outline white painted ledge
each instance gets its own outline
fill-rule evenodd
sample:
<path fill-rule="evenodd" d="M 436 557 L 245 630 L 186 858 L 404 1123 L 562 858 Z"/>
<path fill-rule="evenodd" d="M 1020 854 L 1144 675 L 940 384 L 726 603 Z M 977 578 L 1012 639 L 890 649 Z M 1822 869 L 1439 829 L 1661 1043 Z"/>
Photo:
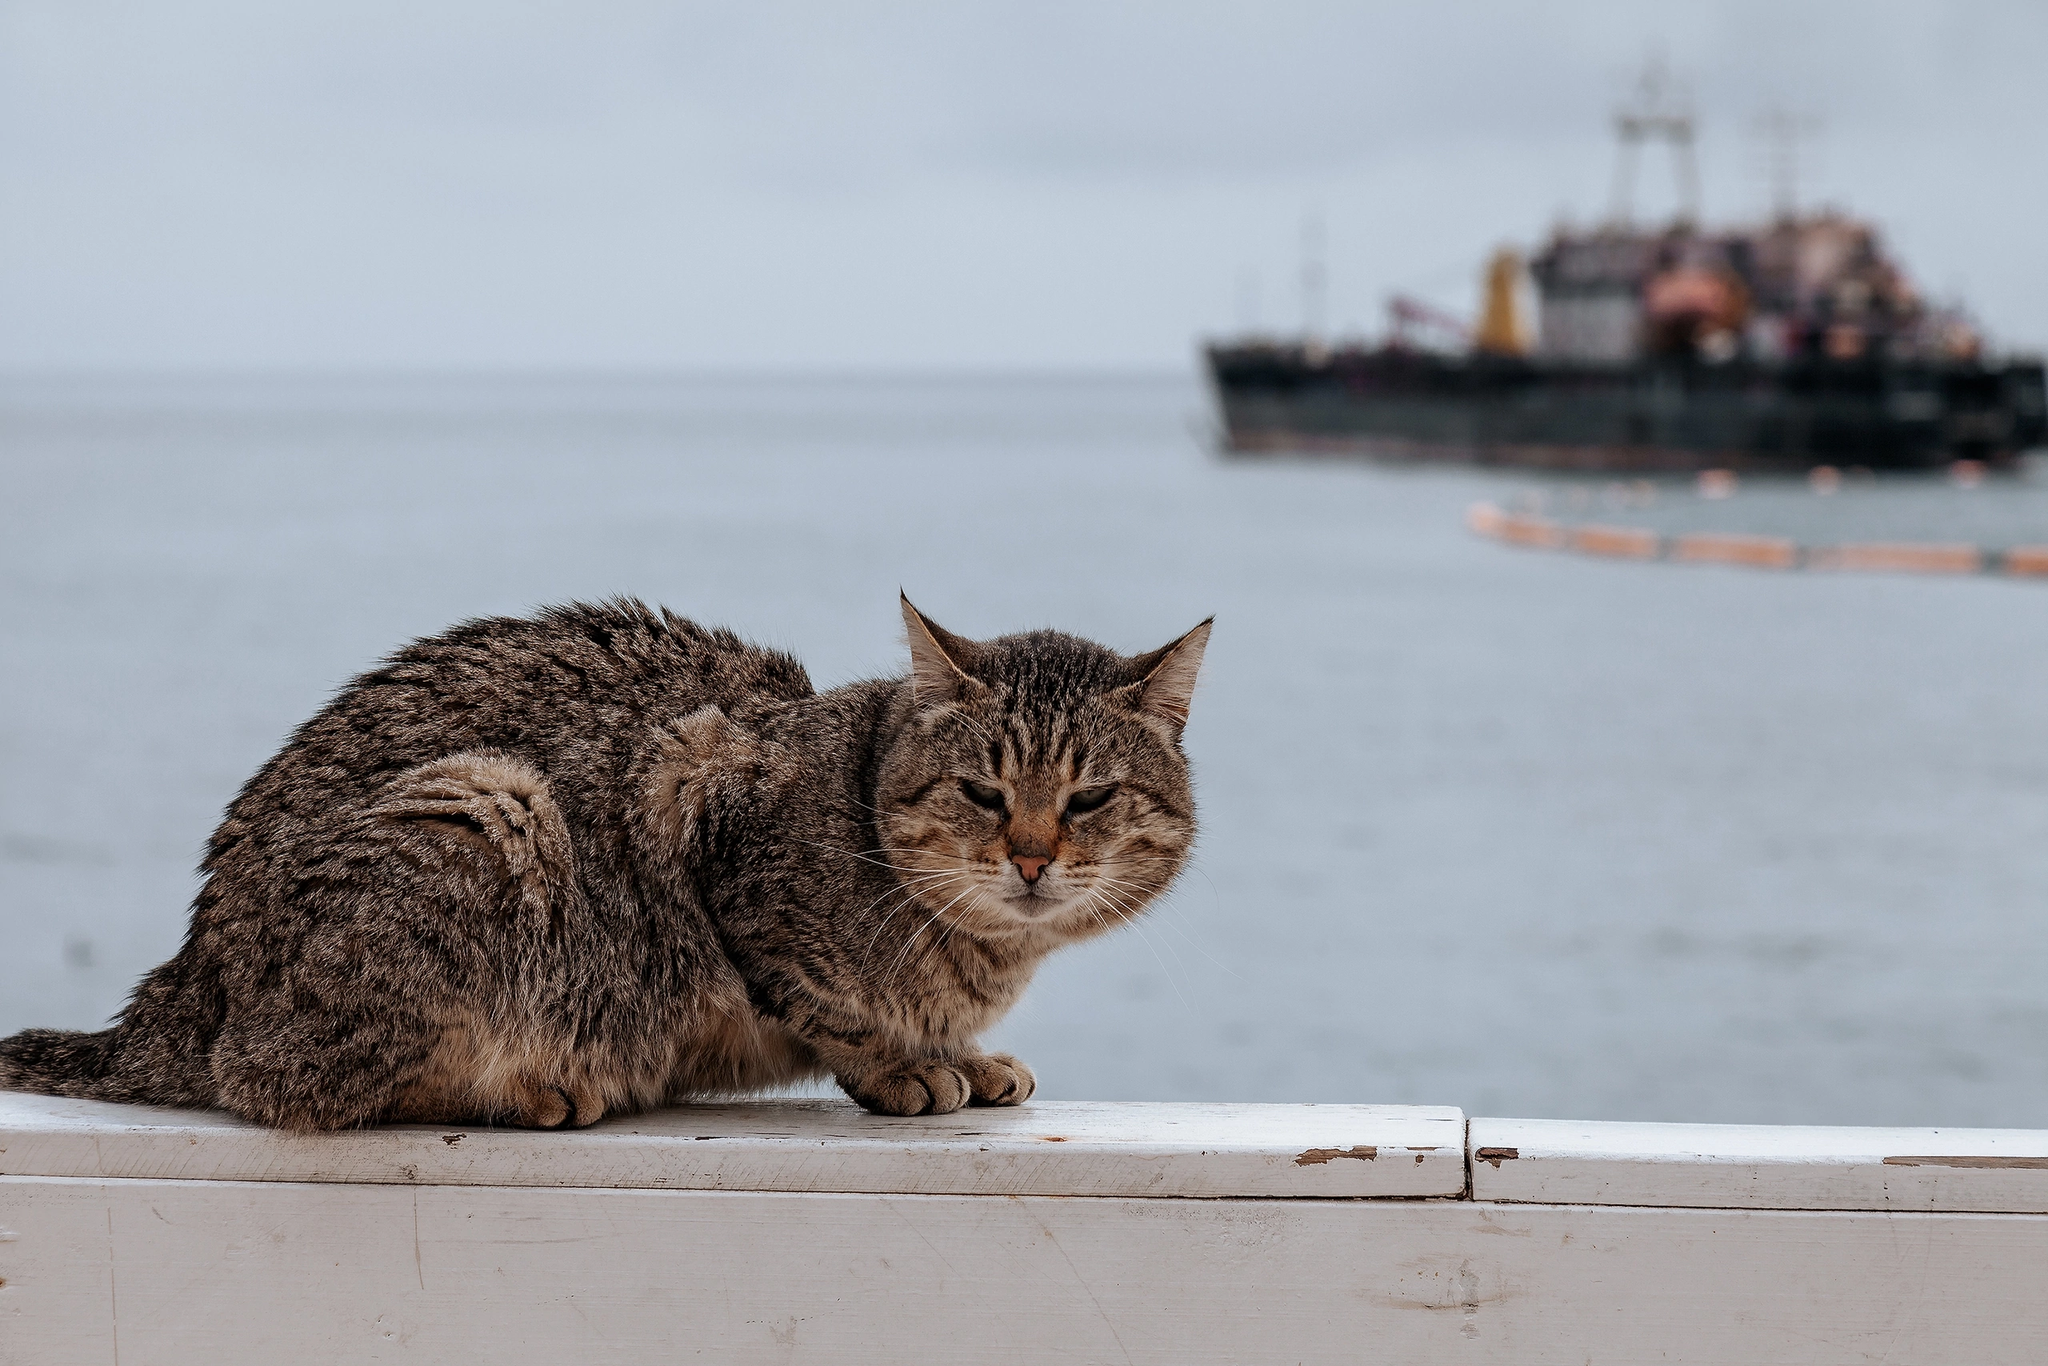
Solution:
<path fill-rule="evenodd" d="M 0 1092 L 0 1176 L 467 1186 L 1165 1198 L 1469 1198 L 1497 1202 L 1690 1208 L 2048 1213 L 2048 1130 L 1686 1125 L 1464 1117 L 1455 1107 L 1173 1104 L 1052 1102 L 908 1119 L 868 1116 L 846 1101 L 776 1100 L 672 1109 L 564 1133 L 469 1127 L 401 1126 L 315 1137 L 282 1135 L 215 1112 L 154 1109 Z"/>
<path fill-rule="evenodd" d="M 780 1100 L 676 1108 L 560 1133 L 469 1127 L 400 1126 L 320 1136 L 287 1136 L 214 1112 L 164 1110 L 0 1092 L 0 1175 L 37 1177 L 916 1194 L 1110 1196 L 1160 1198 L 1457 1198 L 1466 1192 L 1465 1119 L 1456 1107 L 1171 1104 L 1046 1102 L 907 1119 L 871 1116 L 846 1101 Z"/>
<path fill-rule="evenodd" d="M 1706 1125 L 1476 1118 L 1471 1121 L 1472 1195 L 1477 1200 L 1526 1203 L 1736 1209 L 2048 1213 L 2048 1130 Z"/>
<path fill-rule="evenodd" d="M 281 1362 L 780 1362 L 862 1366 L 1072 1361 L 1181 1366 L 1382 1361 L 1538 1366 L 1664 1361 L 1716 1366 L 1884 1361 L 1925 1366 L 2039 1366 L 2048 1357 L 2048 1132 L 1775 1128 L 1475 1119 L 1435 1107 L 1055 1104 L 915 1120 L 876 1119 L 836 1102 L 789 1101 L 683 1108 L 563 1134 L 411 1126 L 312 1138 L 278 1135 L 222 1117 L 0 1094 L 0 1365 L 269 1366 Z"/>

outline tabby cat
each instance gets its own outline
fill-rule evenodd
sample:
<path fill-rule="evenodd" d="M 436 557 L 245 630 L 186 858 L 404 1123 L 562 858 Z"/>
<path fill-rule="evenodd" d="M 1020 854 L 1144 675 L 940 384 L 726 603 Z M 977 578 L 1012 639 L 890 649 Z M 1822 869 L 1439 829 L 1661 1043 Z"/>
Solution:
<path fill-rule="evenodd" d="M 1188 767 L 1180 742 L 1210 623 L 1135 659 L 1053 630 L 971 642 L 932 624 L 904 599 L 910 674 L 816 693 L 796 660 L 628 599 L 471 622 L 411 645 L 351 683 L 242 788 L 210 843 L 187 937 L 177 955 L 145 977 L 114 1027 L 94 1034 L 32 1029 L 0 1041 L 0 1087 L 106 1100 L 213 1107 L 291 1130 L 327 1130 L 382 1122 L 482 1122 L 555 1129 L 692 1097 L 740 1093 L 828 1075 L 869 1111 L 903 1116 L 1025 1101 L 1036 1085 L 1027 1065 L 975 1042 L 1015 1001 L 1046 953 L 1134 918 L 1175 879 L 1195 835 Z"/>

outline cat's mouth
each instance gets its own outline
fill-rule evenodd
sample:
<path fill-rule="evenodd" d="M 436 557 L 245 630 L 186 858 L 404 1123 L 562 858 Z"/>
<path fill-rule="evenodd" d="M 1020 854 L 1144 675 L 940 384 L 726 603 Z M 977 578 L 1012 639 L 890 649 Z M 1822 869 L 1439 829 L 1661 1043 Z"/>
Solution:
<path fill-rule="evenodd" d="M 1036 881 L 1013 883 L 1005 899 L 1007 905 L 1012 912 L 1027 923 L 1039 925 L 1059 917 L 1072 910 L 1082 898 L 1082 890 L 1074 885 L 1070 879 L 1042 877 Z"/>
<path fill-rule="evenodd" d="M 1054 875 L 1050 869 L 1036 880 L 998 876 L 983 884 L 984 895 L 952 907 L 950 913 L 967 931 L 1000 938 L 1016 935 L 1064 940 L 1096 920 L 1089 913 L 1089 892 L 1084 879 Z"/>
<path fill-rule="evenodd" d="M 1008 899 L 1010 904 L 1028 917 L 1038 918 L 1067 899 L 1045 885 L 1044 878 L 1037 882 L 1028 882 L 1011 891 Z"/>

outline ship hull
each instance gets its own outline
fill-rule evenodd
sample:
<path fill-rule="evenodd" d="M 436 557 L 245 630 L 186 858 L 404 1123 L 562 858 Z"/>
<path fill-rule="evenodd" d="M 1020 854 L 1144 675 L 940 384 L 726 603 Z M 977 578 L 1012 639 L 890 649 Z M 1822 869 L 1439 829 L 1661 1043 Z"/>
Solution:
<path fill-rule="evenodd" d="M 2041 363 L 1831 361 L 1694 363 L 1556 364 L 1514 357 L 1454 356 L 1390 349 L 1321 351 L 1304 346 L 1212 345 L 1205 354 L 1223 416 L 1226 448 L 1235 454 L 1330 453 L 1594 472 L 1681 473 L 1708 468 L 1802 471 L 1817 465 L 1924 470 L 1965 458 L 2004 463 L 2048 436 Z"/>

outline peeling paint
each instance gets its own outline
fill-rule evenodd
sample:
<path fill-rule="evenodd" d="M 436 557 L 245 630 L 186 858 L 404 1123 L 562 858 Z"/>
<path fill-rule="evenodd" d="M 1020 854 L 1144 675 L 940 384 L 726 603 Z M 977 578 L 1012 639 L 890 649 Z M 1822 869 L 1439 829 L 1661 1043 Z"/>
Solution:
<path fill-rule="evenodd" d="M 1378 1148 L 1374 1145 L 1358 1145 L 1349 1149 L 1329 1148 L 1312 1148 L 1299 1154 L 1295 1160 L 1296 1166 L 1322 1165 L 1339 1158 L 1347 1158 L 1371 1161 L 1378 1157 Z"/>
<path fill-rule="evenodd" d="M 1520 1155 L 1518 1147 L 1481 1147 L 1474 1152 L 1474 1160 L 1480 1162 L 1490 1162 L 1497 1171 L 1503 1161 L 1518 1159 Z"/>
<path fill-rule="evenodd" d="M 1883 1165 L 1913 1167 L 1925 1166 L 1973 1169 L 2048 1170 L 2048 1156 L 1980 1156 L 1958 1155 L 1927 1155 L 1923 1156 L 1888 1156 L 1883 1159 Z"/>

